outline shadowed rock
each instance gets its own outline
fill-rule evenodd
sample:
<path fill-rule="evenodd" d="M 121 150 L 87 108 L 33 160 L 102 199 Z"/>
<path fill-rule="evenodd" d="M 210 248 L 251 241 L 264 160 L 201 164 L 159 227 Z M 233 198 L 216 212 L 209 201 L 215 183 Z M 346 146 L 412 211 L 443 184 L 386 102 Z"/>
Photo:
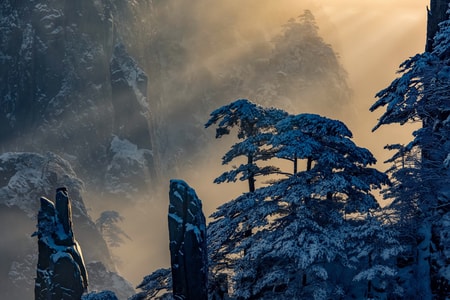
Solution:
<path fill-rule="evenodd" d="M 66 188 L 58 188 L 56 195 L 56 205 L 51 201 L 43 197 L 40 200 L 41 206 L 38 216 L 38 231 L 34 233 L 38 238 L 38 245 L 39 251 L 37 269 L 37 274 L 35 282 L 35 300 L 69 300 L 81 299 L 82 294 L 87 290 L 87 274 L 80 247 L 74 237 L 72 229 L 72 221 L 70 200 Z"/>
<path fill-rule="evenodd" d="M 168 221 L 169 225 L 170 248 L 173 291 L 173 295 L 174 299 L 198 300 L 207 299 L 207 280 L 208 270 L 206 240 L 206 224 L 204 215 L 202 211 L 202 205 L 194 190 L 187 185 L 184 181 L 178 180 L 171 180 L 169 194 L 170 200 Z"/>

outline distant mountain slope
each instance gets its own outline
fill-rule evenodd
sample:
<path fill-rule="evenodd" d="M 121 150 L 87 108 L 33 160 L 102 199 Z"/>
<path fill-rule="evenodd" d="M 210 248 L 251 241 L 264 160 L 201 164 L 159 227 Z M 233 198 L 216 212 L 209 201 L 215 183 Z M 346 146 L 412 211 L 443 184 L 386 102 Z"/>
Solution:
<path fill-rule="evenodd" d="M 89 272 L 95 274 L 90 280 L 93 287 L 116 291 L 117 295 L 123 297 L 132 295 L 133 289 L 128 282 L 116 274 L 116 270 L 106 243 L 86 210 L 82 196 L 83 192 L 83 183 L 76 175 L 68 162 L 54 154 L 49 152 L 45 156 L 32 153 L 5 153 L 0 156 L 0 235 L 2 239 L 0 246 L 0 299 L 32 299 L 37 259 L 37 240 L 30 235 L 36 230 L 36 216 L 39 209 L 39 200 L 41 195 L 54 200 L 55 188 L 63 186 L 67 187 L 72 201 L 72 207 L 74 231 L 81 246 Z"/>
<path fill-rule="evenodd" d="M 149 110 L 147 102 L 147 76 L 127 52 L 118 33 L 120 24 L 116 21 L 127 17 L 116 17 L 120 13 L 127 14 L 127 7 L 133 4 L 124 4 L 119 8 L 115 6 L 114 1 L 30 1 L 20 2 L 7 0 L 0 3 L 0 26 L 2 33 L 0 40 L 0 151 L 28 151 L 44 153 L 50 151 L 69 157 L 75 169 L 88 183 L 101 188 L 111 155 L 109 151 L 113 135 L 128 140 L 141 149 L 151 150 Z M 154 179 L 153 159 L 150 154 L 145 161 L 146 174 Z"/>

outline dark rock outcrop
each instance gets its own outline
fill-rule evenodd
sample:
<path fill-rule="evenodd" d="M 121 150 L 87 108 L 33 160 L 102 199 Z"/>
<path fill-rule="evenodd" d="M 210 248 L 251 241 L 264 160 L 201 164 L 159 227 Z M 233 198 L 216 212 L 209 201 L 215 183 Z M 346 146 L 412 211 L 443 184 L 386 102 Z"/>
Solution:
<path fill-rule="evenodd" d="M 38 237 L 38 243 L 39 251 L 37 267 L 37 274 L 35 284 L 35 300 L 72 300 L 81 299 L 82 294 L 87 290 L 88 282 L 88 278 L 84 261 L 80 247 L 74 236 L 72 229 L 72 220 L 71 205 L 67 190 L 66 188 L 58 188 L 56 194 L 56 205 L 51 201 L 44 197 L 40 198 L 41 208 L 38 215 L 38 229 L 35 233 Z"/>
<path fill-rule="evenodd" d="M 170 200 L 168 221 L 169 225 L 170 250 L 172 277 L 173 295 L 175 299 L 198 300 L 207 299 L 207 287 L 208 269 L 206 239 L 206 225 L 201 202 L 198 198 L 194 190 L 183 181 L 179 180 L 171 180 L 169 194 Z"/>
<path fill-rule="evenodd" d="M 151 150 L 151 144 L 149 128 L 149 123 L 150 119 L 149 112 L 149 105 L 147 101 L 147 92 L 148 78 L 144 71 L 139 67 L 137 63 L 127 52 L 123 43 L 118 43 L 114 46 L 110 66 L 111 74 L 112 104 L 114 108 L 114 130 L 120 138 L 126 138 L 135 144 Z"/>
<path fill-rule="evenodd" d="M 171 269 L 159 269 L 144 277 L 143 281 L 136 288 L 143 290 L 129 299 L 131 300 L 164 299 L 191 300 L 204 300 L 208 299 L 208 265 L 206 231 L 206 221 L 203 213 L 201 200 L 197 196 L 195 190 L 182 180 L 171 180 L 169 194 L 169 207 L 168 222 L 169 232 L 171 265 Z M 218 299 L 216 296 L 220 294 L 222 286 L 217 288 L 217 293 L 214 293 L 214 299 Z"/>
<path fill-rule="evenodd" d="M 147 77 L 124 47 L 121 27 L 128 26 L 133 27 L 133 14 L 129 11 L 133 3 L 109 0 L 99 1 L 81 0 L 76 2 L 47 0 L 37 1 L 18 1 L 6 0 L 0 2 L 0 26 L 2 33 L 0 40 L 0 151 L 29 151 L 41 153 L 51 151 L 65 157 L 70 157 L 72 165 L 93 190 L 109 193 L 113 197 L 115 191 L 104 187 L 107 178 L 103 177 L 111 162 L 110 145 L 114 136 L 128 140 L 139 149 L 146 149 L 144 170 L 147 182 L 154 182 L 152 150 L 150 132 L 150 116 L 147 100 Z M 135 185 L 125 192 L 136 192 Z"/>
<path fill-rule="evenodd" d="M 428 8 L 427 25 L 427 31 L 426 40 L 425 51 L 429 52 L 433 51 L 434 38 L 439 29 L 439 23 L 444 21 L 448 19 L 447 11 L 450 1 L 448 0 L 430 0 L 430 7 Z"/>
<path fill-rule="evenodd" d="M 70 190 L 73 225 L 72 229 L 83 248 L 84 257 L 90 277 L 90 287 L 99 290 L 107 289 L 116 292 L 120 299 L 125 299 L 134 293 L 132 285 L 118 275 L 109 250 L 105 241 L 89 214 L 83 199 L 84 185 L 72 168 L 68 161 L 50 152 L 45 155 L 30 153 L 13 152 L 0 154 L 0 235 L 2 239 L 0 246 L 0 299 L 32 299 L 36 274 L 37 255 L 36 242 L 29 234 L 35 230 L 36 213 L 40 208 L 39 197 L 53 198 L 55 189 L 61 186 L 65 186 Z M 91 262 L 102 263 L 102 270 L 97 271 L 96 264 L 91 268 Z M 95 275 L 99 272 L 104 272 L 104 268 L 107 272 L 105 279 Z M 117 293 L 120 288 L 123 294 Z"/>

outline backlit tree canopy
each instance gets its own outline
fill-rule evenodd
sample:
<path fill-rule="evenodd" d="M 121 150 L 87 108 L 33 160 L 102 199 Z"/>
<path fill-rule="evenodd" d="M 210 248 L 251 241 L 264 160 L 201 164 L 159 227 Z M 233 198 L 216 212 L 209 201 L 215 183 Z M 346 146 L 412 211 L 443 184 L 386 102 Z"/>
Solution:
<path fill-rule="evenodd" d="M 293 162 L 306 161 L 306 166 L 302 171 L 295 167 L 293 172 L 278 172 L 282 177 L 241 196 L 221 206 L 212 216 L 215 220 L 209 225 L 210 250 L 213 263 L 213 272 L 219 273 L 228 270 L 233 274 L 233 282 L 236 295 L 248 299 L 268 299 L 272 297 L 287 299 L 332 297 L 338 294 L 338 286 L 350 286 L 352 281 L 338 283 L 340 279 L 335 272 L 337 267 L 353 269 L 362 268 L 366 271 L 372 267 L 357 260 L 350 261 L 345 241 L 350 239 L 351 228 L 360 228 L 361 232 L 374 229 L 364 222 L 378 206 L 376 199 L 371 193 L 371 189 L 387 182 L 387 176 L 369 166 L 377 161 L 368 150 L 357 146 L 351 141 L 352 133 L 342 122 L 313 114 L 288 115 L 284 113 L 282 118 L 261 119 L 264 114 L 259 114 L 257 118 L 252 118 L 254 127 L 242 136 L 243 142 L 260 141 L 258 147 L 263 148 L 268 155 L 265 160 L 280 158 Z M 348 214 L 361 214 L 362 221 L 349 220 Z M 392 275 L 396 271 L 383 265 L 383 275 Z M 240 100 L 248 106 L 264 109 L 246 100 Z M 228 105 L 213 112 L 214 117 L 218 111 L 228 111 Z M 370 254 L 361 254 L 360 258 L 366 257 Z M 349 272 L 356 276 L 358 271 Z"/>

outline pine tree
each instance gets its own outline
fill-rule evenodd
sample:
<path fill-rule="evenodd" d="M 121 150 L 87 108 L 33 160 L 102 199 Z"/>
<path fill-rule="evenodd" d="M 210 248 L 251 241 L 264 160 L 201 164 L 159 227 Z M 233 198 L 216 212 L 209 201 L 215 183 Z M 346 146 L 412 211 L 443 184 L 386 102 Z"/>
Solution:
<path fill-rule="evenodd" d="M 395 163 L 404 158 L 415 159 L 414 166 L 395 166 L 390 170 L 396 182 L 385 195 L 394 199 L 394 207 L 400 210 L 399 214 L 406 216 L 414 216 L 414 218 L 402 217 L 400 227 L 407 228 L 420 224 L 414 237 L 407 245 L 416 256 L 412 259 L 413 278 L 400 280 L 406 281 L 405 287 L 413 295 L 422 299 L 430 299 L 434 297 L 450 297 L 450 275 L 444 271 L 450 258 L 447 254 L 450 247 L 448 238 L 441 233 L 450 229 L 446 221 L 450 207 L 450 171 L 446 163 L 450 150 L 450 103 L 448 99 L 450 92 L 450 64 L 449 21 L 440 22 L 440 29 L 434 36 L 434 45 L 427 44 L 428 52 L 418 54 L 402 63 L 399 72 L 401 76 L 393 81 L 391 85 L 377 94 L 378 99 L 370 109 L 372 111 L 385 106 L 386 110 L 373 130 L 381 126 L 396 123 L 403 125 L 408 122 L 420 122 L 423 126 L 413 133 L 413 140 L 405 146 L 397 146 L 397 151 L 390 161 Z"/>
<path fill-rule="evenodd" d="M 308 105 L 309 100 L 313 95 L 317 103 L 325 104 L 336 112 L 341 110 L 342 104 L 348 101 L 351 92 L 346 81 L 347 75 L 331 45 L 327 44 L 319 34 L 319 30 L 314 16 L 310 10 L 305 10 L 299 17 L 290 19 L 283 27 L 283 31 L 272 40 L 273 48 L 267 68 L 267 85 L 274 84 L 277 96 L 275 100 L 279 103 L 280 99 L 292 102 L 294 107 L 304 107 Z M 269 102 L 266 98 L 256 97 L 261 101 Z"/>
<path fill-rule="evenodd" d="M 170 269 L 159 269 L 144 277 L 143 281 L 136 288 L 143 290 L 130 298 L 130 300 L 139 300 L 162 299 L 173 299 L 172 288 L 172 278 Z"/>
<path fill-rule="evenodd" d="M 246 163 L 242 163 L 239 167 L 224 173 L 215 180 L 216 183 L 237 181 L 239 175 L 239 180 L 247 180 L 250 192 L 255 191 L 255 177 L 275 173 L 279 170 L 270 166 L 259 167 L 256 162 L 268 160 L 273 157 L 269 149 L 262 147 L 267 143 L 267 139 L 271 136 L 271 132 L 275 123 L 288 114 L 283 111 L 273 108 L 265 108 L 249 101 L 246 99 L 239 99 L 227 105 L 223 106 L 212 112 L 209 120 L 205 125 L 206 128 L 217 123 L 216 134 L 216 139 L 228 134 L 234 126 L 238 128 L 237 138 L 243 141 L 234 144 L 222 159 L 222 164 L 227 164 L 237 158 L 242 156 L 246 159 Z"/>
<path fill-rule="evenodd" d="M 102 234 L 110 247 L 118 247 L 125 242 L 124 238 L 131 240 L 131 238 L 116 224 L 120 222 L 124 219 L 117 211 L 103 211 L 100 216 L 96 221 L 96 225 L 99 230 Z"/>
<path fill-rule="evenodd" d="M 352 293 L 339 285 L 337 281 L 338 275 L 336 270 L 347 270 L 363 265 L 364 270 L 370 267 L 363 264 L 356 257 L 352 263 L 347 253 L 346 240 L 350 238 L 350 225 L 355 223 L 350 214 L 360 214 L 363 218 L 379 205 L 370 191 L 374 187 L 378 187 L 387 182 L 387 176 L 368 166 L 376 162 L 369 150 L 357 146 L 351 141 L 352 133 L 342 122 L 311 114 L 302 114 L 293 116 L 286 116 L 275 124 L 264 146 L 275 157 L 293 162 L 294 172 L 281 172 L 285 177 L 243 195 L 223 205 L 212 215 L 214 219 L 209 226 L 210 248 L 213 273 L 231 272 L 235 296 L 245 299 L 292 299 L 307 298 L 322 299 Z M 306 160 L 306 170 L 298 171 L 297 160 Z M 372 273 L 376 273 L 375 266 L 371 266 Z M 370 277 L 361 274 L 358 279 Z M 395 272 L 387 267 L 385 272 Z M 350 286 L 352 282 L 346 282 L 345 286 Z M 365 257 L 373 252 L 359 256 Z M 359 274 L 351 271 L 352 276 Z"/>

